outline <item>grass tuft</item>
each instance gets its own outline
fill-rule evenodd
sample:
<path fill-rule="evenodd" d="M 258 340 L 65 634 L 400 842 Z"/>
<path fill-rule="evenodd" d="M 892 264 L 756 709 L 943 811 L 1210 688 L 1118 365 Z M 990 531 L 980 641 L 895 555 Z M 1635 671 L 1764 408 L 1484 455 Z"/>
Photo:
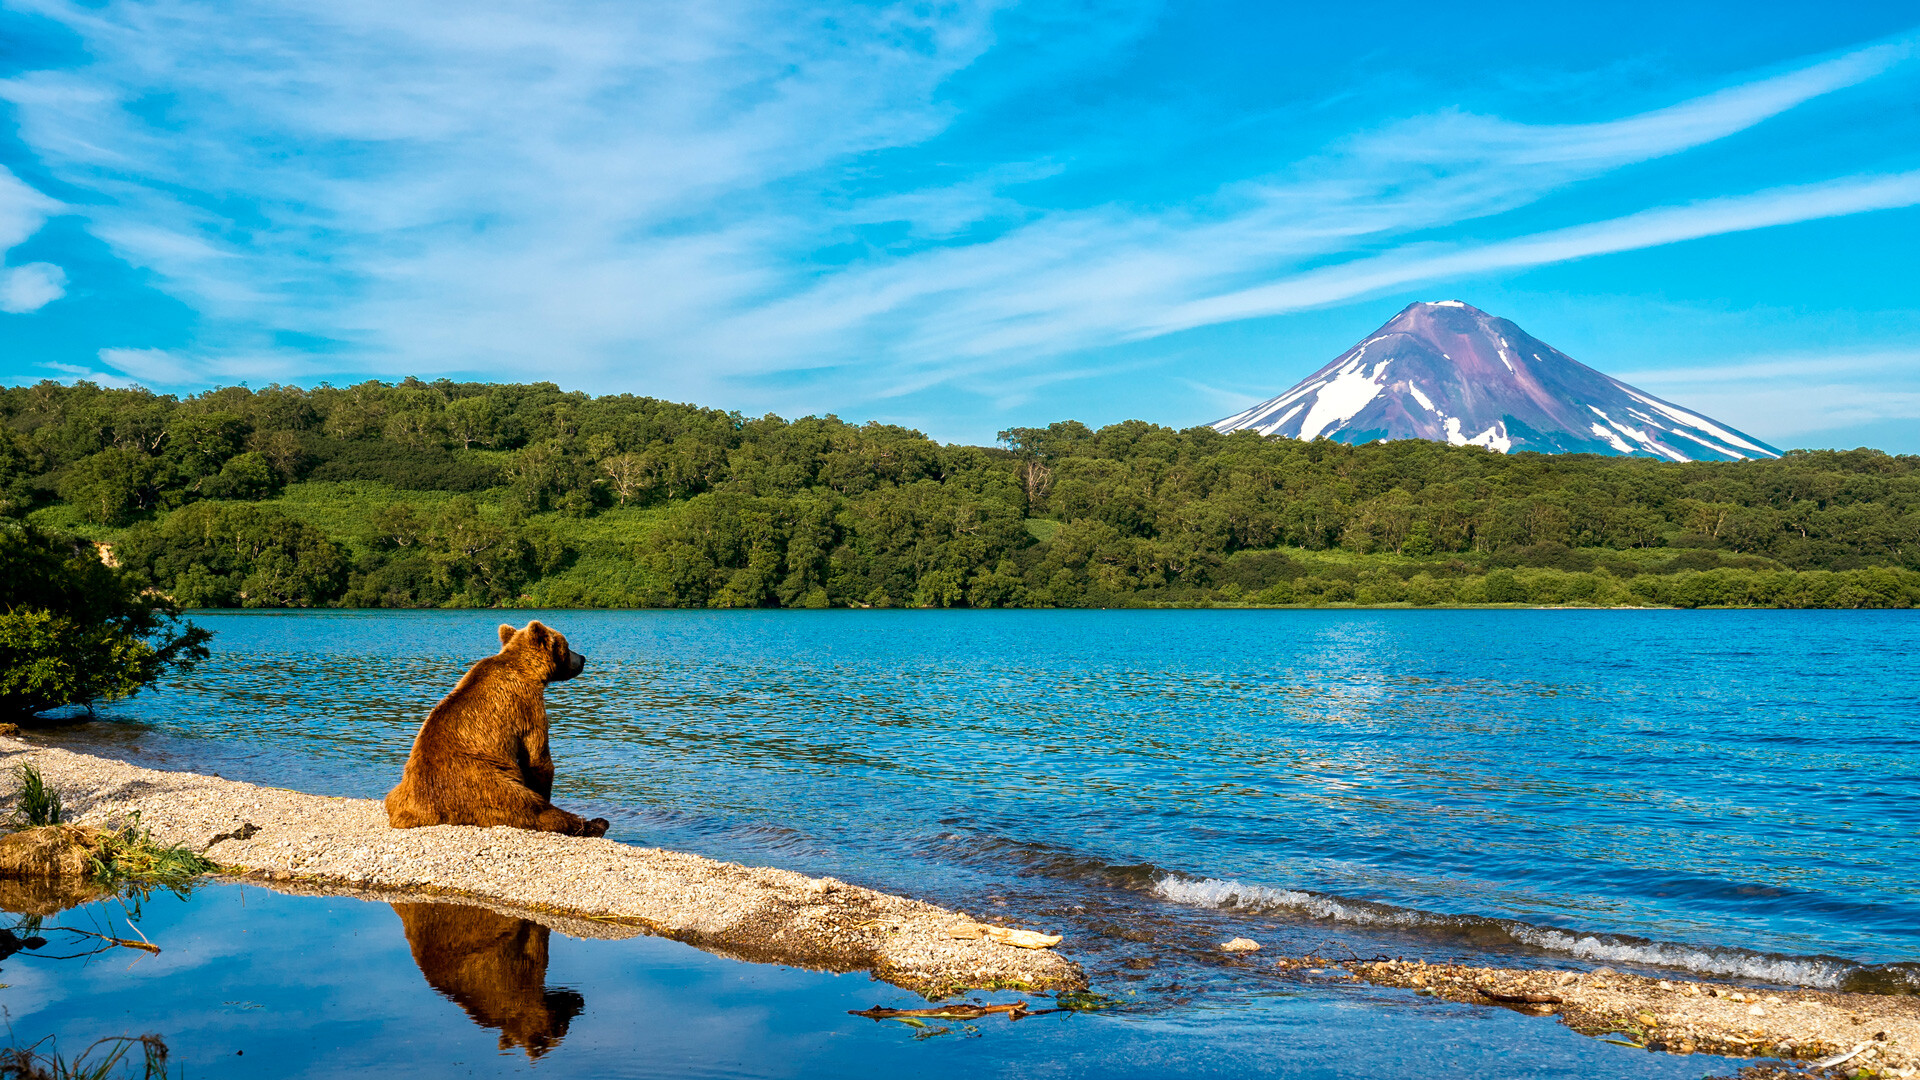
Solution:
<path fill-rule="evenodd" d="M 95 881 L 104 886 L 127 884 L 181 888 L 201 876 L 217 869 L 217 864 L 184 845 L 163 845 L 152 838 L 149 830 L 140 827 L 137 812 L 132 822 L 118 833 L 109 834 L 93 859 Z"/>
<path fill-rule="evenodd" d="M 138 1036 L 117 1036 L 100 1039 L 70 1060 L 62 1059 L 52 1045 L 42 1053 L 39 1043 L 24 1047 L 15 1047 L 0 1051 L 0 1080 L 107 1080 L 111 1077 L 137 1077 L 141 1080 L 164 1080 L 167 1076 L 168 1047 L 158 1034 Z M 135 1047 L 140 1047 L 141 1057 L 133 1061 L 127 1057 Z"/>
<path fill-rule="evenodd" d="M 18 786 L 14 794 L 15 808 L 9 820 L 11 827 L 18 829 L 60 824 L 65 817 L 59 793 L 47 785 L 38 769 L 29 763 L 15 769 Z"/>

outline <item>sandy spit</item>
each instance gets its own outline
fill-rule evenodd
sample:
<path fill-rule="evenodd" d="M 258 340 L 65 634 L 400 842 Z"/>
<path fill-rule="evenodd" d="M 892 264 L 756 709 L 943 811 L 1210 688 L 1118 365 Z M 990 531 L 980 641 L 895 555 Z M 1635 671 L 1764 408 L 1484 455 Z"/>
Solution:
<path fill-rule="evenodd" d="M 1456 1002 L 1505 1006 L 1534 1015 L 1552 1015 L 1576 1030 L 1657 1051 L 1781 1059 L 1799 1068 L 1767 1075 L 1912 1077 L 1920 1074 L 1920 998 L 1805 990 L 1766 989 L 1731 984 L 1652 978 L 1600 968 L 1588 971 L 1526 970 L 1440 964 L 1406 960 L 1340 962 L 1318 957 L 1289 957 L 1276 961 L 1283 968 L 1328 979 L 1407 988 Z"/>
<path fill-rule="evenodd" d="M 0 736 L 0 770 L 32 762 L 62 797 L 72 821 L 117 828 L 136 814 L 157 840 L 201 850 L 231 875 L 292 891 L 349 890 L 385 899 L 482 901 L 533 914 L 566 933 L 587 922 L 665 936 L 735 958 L 831 971 L 868 971 L 879 979 L 935 998 L 978 987 L 1073 991 L 1087 986 L 1080 967 L 1051 950 L 1019 948 L 994 942 L 965 914 L 837 881 L 783 870 L 748 868 L 680 852 L 507 828 L 448 826 L 394 830 L 378 801 L 312 795 L 185 772 L 159 771 Z"/>

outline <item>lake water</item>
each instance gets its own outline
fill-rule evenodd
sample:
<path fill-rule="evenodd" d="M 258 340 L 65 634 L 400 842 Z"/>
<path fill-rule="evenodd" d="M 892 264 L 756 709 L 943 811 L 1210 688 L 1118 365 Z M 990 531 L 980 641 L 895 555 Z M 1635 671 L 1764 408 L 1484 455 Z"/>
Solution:
<path fill-rule="evenodd" d="M 1223 964 L 1212 944 L 1242 934 L 1277 952 L 1373 953 L 1553 965 L 1598 962 L 1811 986 L 1898 989 L 1920 984 L 1920 616 L 1910 612 L 1487 611 L 536 612 L 592 658 L 582 678 L 550 689 L 559 804 L 613 820 L 612 838 L 834 876 L 1065 934 L 1101 990 L 1138 999 L 1126 1016 L 1198 1038 L 1303 992 L 1260 965 Z M 179 684 L 102 712 L 109 722 L 54 731 L 51 742 L 320 793 L 378 797 L 394 782 L 422 715 L 495 640 L 490 611 L 196 615 L 217 634 L 215 660 Z M 1305 994 L 1342 1017 L 1382 1012 L 1348 991 Z"/>

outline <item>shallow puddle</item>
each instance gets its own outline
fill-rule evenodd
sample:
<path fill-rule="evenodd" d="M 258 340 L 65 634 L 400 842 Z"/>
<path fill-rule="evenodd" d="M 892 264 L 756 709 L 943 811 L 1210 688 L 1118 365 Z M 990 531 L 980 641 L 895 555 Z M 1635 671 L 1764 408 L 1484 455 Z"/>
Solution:
<path fill-rule="evenodd" d="M 1726 1059 L 1656 1055 L 1586 1039 L 1547 1021 L 1365 988 L 1304 989 L 1296 993 L 1208 994 L 1181 1006 L 1178 986 L 1153 991 L 1094 987 L 1120 1000 L 1109 1008 L 1058 1011 L 1012 1019 L 1004 1012 L 957 1008 L 955 1017 L 862 1018 L 853 1010 L 926 1008 L 926 1001 L 860 974 L 834 975 L 731 960 L 659 937 L 583 938 L 487 908 L 432 902 L 390 904 L 351 897 L 287 895 L 256 886 L 214 883 L 183 899 L 162 892 L 138 904 L 110 898 L 32 920 L 14 916 L 13 954 L 0 958 L 0 998 L 16 1046 L 48 1038 L 69 1059 L 100 1037 L 153 1033 L 165 1040 L 172 1067 L 185 1077 L 386 1075 L 465 1076 L 531 1073 L 556 1077 L 913 1075 L 1418 1077 L 1697 1077 L 1737 1066 Z M 1060 1004 L 1044 996 L 1001 993 L 967 998 L 975 1006 L 1026 1001 L 1036 1013 Z M 159 954 L 109 944 L 114 939 L 151 941 Z"/>

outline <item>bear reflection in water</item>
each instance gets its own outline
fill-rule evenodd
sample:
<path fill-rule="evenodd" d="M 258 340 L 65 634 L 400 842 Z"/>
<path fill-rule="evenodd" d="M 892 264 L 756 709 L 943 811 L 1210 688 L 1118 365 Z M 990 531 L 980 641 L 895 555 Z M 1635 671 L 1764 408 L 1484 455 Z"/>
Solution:
<path fill-rule="evenodd" d="M 466 905 L 431 903 L 395 903 L 415 960 L 429 985 L 462 1007 L 477 1024 L 500 1031 L 499 1048 L 523 1048 L 530 1058 L 537 1058 L 561 1042 L 571 1022 L 584 1008 L 583 996 L 569 989 L 547 989 L 545 982 L 548 959 L 549 928 L 537 923 Z"/>

